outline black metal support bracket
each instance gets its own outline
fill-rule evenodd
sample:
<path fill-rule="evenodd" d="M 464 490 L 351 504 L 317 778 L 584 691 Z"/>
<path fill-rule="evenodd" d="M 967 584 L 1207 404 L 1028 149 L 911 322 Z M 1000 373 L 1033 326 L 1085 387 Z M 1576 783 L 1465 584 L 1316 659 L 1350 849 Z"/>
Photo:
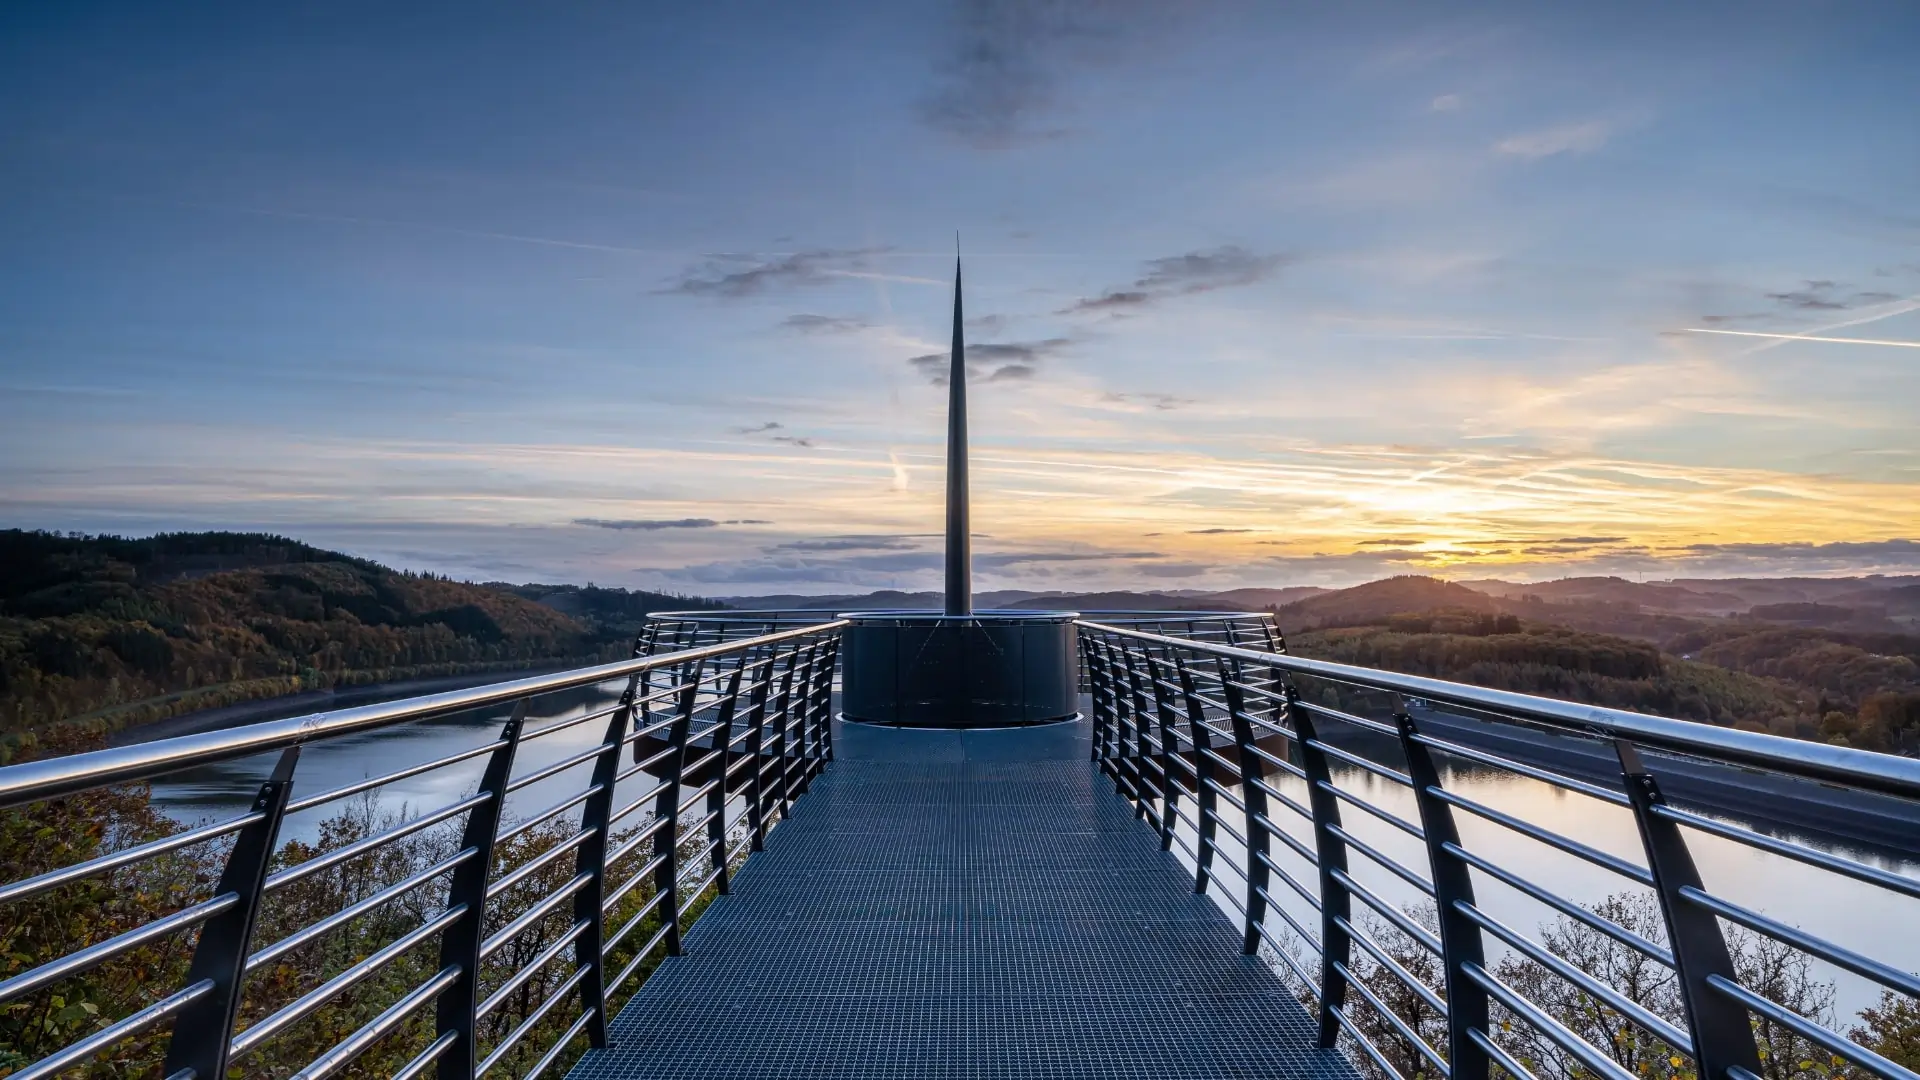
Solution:
<path fill-rule="evenodd" d="M 1704 888 L 1698 870 L 1678 824 L 1652 812 L 1666 801 L 1656 780 L 1630 741 L 1616 738 L 1615 747 L 1622 769 L 1624 785 L 1643 843 L 1675 963 L 1699 1075 L 1707 1080 L 1734 1080 L 1734 1070 L 1745 1070 L 1748 1075 L 1761 1076 L 1761 1066 L 1749 1016 L 1744 1006 L 1714 991 L 1708 980 L 1716 976 L 1737 983 L 1737 975 L 1717 916 L 1684 900 L 1680 890 Z"/>
<path fill-rule="evenodd" d="M 233 1030 L 238 1015 L 246 959 L 279 829 L 291 796 L 293 773 L 299 757 L 298 745 L 282 752 L 268 780 L 262 784 L 250 811 L 263 816 L 240 831 L 226 861 L 215 895 L 234 894 L 238 902 L 203 925 L 184 985 L 190 986 L 207 979 L 214 989 L 183 1010 L 175 1023 L 162 1075 L 173 1076 L 186 1069 L 204 1080 L 224 1080 Z"/>
<path fill-rule="evenodd" d="M 1184 658 L 1177 658 L 1176 665 L 1185 705 L 1195 759 L 1198 832 L 1194 892 L 1204 894 L 1211 878 L 1217 840 L 1215 817 L 1217 810 L 1217 797 L 1211 785 L 1217 783 L 1214 764 L 1209 752 L 1211 748 L 1211 730 L 1205 720 L 1204 707 L 1189 665 Z"/>
<path fill-rule="evenodd" d="M 1240 774 L 1240 794 L 1246 810 L 1246 836 L 1248 842 L 1243 953 L 1250 956 L 1257 954 L 1261 940 L 1260 930 L 1267 913 L 1265 893 L 1270 883 L 1270 871 L 1264 859 L 1270 851 L 1270 835 L 1265 822 L 1268 813 L 1267 796 L 1261 784 L 1264 779 L 1264 764 L 1253 749 L 1256 739 L 1236 669 L 1235 678 L 1225 681 L 1224 692 L 1237 751 L 1237 763 Z"/>
<path fill-rule="evenodd" d="M 1348 872 L 1346 845 L 1335 831 L 1341 823 L 1338 801 L 1331 790 L 1331 773 L 1326 755 L 1313 744 L 1319 739 L 1311 711 L 1300 704 L 1297 689 L 1289 683 L 1284 691 L 1290 728 L 1296 733 L 1302 768 L 1306 775 L 1309 808 L 1312 813 L 1321 906 L 1321 946 L 1322 958 L 1318 1045 L 1326 1050 L 1337 1046 L 1340 1028 L 1335 1011 L 1345 1007 L 1347 983 L 1343 970 L 1351 964 L 1351 939 L 1344 925 L 1351 922 L 1351 894 L 1338 878 Z"/>
<path fill-rule="evenodd" d="M 440 1034 L 453 1033 L 455 1039 L 438 1061 L 439 1080 L 471 1080 L 478 1063 L 476 1021 L 481 946 L 484 940 L 487 888 L 491 875 L 494 847 L 515 755 L 529 706 L 526 699 L 519 700 L 500 735 L 503 744 L 490 754 L 478 790 L 489 797 L 468 813 L 460 845 L 474 854 L 454 870 L 449 887 L 448 910 L 463 909 L 463 914 L 442 933 L 439 968 L 458 967 L 457 979 L 439 995 L 436 1004 L 436 1029 Z"/>
<path fill-rule="evenodd" d="M 1490 1064 L 1489 1055 L 1471 1038 L 1470 1031 L 1488 1032 L 1489 1006 L 1487 991 L 1466 974 L 1467 967 L 1484 968 L 1484 948 L 1481 929 L 1464 911 L 1475 903 L 1470 867 L 1446 849 L 1461 845 L 1451 806 L 1437 795 L 1442 783 L 1430 749 L 1416 740 L 1418 730 L 1401 697 L 1395 696 L 1393 711 L 1425 839 L 1436 902 L 1439 935 L 1442 945 L 1447 1011 L 1449 1080 L 1487 1080 Z"/>

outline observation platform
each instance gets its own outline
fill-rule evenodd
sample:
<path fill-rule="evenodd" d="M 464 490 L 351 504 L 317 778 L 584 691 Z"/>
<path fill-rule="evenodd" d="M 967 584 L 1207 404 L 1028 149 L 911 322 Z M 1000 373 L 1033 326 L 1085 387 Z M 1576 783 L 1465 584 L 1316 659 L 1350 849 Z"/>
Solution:
<path fill-rule="evenodd" d="M 1017 729 L 950 731 L 836 725 L 834 761 L 733 880 L 731 894 L 715 901 L 685 935 L 685 955 L 666 959 L 609 1026 L 609 1048 L 591 1051 L 570 1073 L 578 1080 L 769 1077 L 1286 1077 L 1292 1080 L 1351 1080 L 1354 1069 L 1335 1051 L 1315 1049 L 1315 1022 L 1262 960 L 1241 955 L 1241 934 L 1211 899 L 1193 893 L 1193 878 L 1090 761 L 1090 727 L 1083 721 Z"/>

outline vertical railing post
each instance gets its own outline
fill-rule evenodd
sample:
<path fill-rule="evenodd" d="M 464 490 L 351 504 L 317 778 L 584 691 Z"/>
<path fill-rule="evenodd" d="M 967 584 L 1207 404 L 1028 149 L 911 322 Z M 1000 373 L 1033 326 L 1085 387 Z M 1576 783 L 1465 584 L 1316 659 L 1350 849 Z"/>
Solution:
<path fill-rule="evenodd" d="M 162 1075 L 171 1076 L 188 1069 L 200 1080 L 223 1080 L 243 986 L 245 963 L 278 833 L 292 791 L 292 776 L 300 753 L 297 745 L 283 751 L 268 779 L 261 785 L 250 812 L 262 817 L 241 829 L 228 856 L 214 895 L 235 894 L 237 903 L 203 924 L 184 985 L 190 986 L 208 979 L 214 989 L 184 1009 L 175 1022 Z"/>
<path fill-rule="evenodd" d="M 729 749 L 742 680 L 747 666 L 747 658 L 743 653 L 728 679 L 724 697 L 720 704 L 716 724 L 712 729 L 713 751 L 717 754 L 715 782 L 706 797 L 707 837 L 712 848 L 711 864 L 716 873 L 716 887 L 718 895 L 727 895 L 730 890 L 728 867 L 726 808 L 728 801 L 729 766 L 732 758 Z"/>
<path fill-rule="evenodd" d="M 832 691 L 841 641 L 841 633 L 836 630 L 828 640 L 825 676 L 822 685 L 822 730 L 823 739 L 822 768 L 834 759 Z"/>
<path fill-rule="evenodd" d="M 655 893 L 665 898 L 660 901 L 668 956 L 682 955 L 680 927 L 678 807 L 684 773 L 690 729 L 699 687 L 699 664 L 694 666 L 681 687 L 675 717 L 669 729 L 670 752 L 666 762 L 666 774 L 654 808 L 654 855 L 659 864 L 655 872 Z"/>
<path fill-rule="evenodd" d="M 1322 960 L 1318 1046 L 1331 1049 L 1337 1045 L 1340 1028 L 1334 1011 L 1345 1007 L 1347 984 L 1343 971 L 1350 964 L 1351 942 L 1346 926 L 1351 920 L 1351 895 L 1338 878 L 1347 872 L 1346 846 L 1334 830 L 1340 825 L 1340 809 L 1332 788 L 1331 773 L 1326 755 L 1318 747 L 1317 729 L 1310 709 L 1301 704 L 1296 688 L 1289 682 L 1284 690 L 1290 727 L 1295 733 L 1302 769 L 1306 776 L 1320 888 Z"/>
<path fill-rule="evenodd" d="M 594 789 L 583 805 L 581 830 L 588 835 L 577 848 L 575 874 L 590 874 L 590 882 L 574 895 L 573 912 L 575 923 L 586 922 L 586 927 L 575 940 L 575 968 L 590 971 L 580 982 L 582 1010 L 590 1017 L 587 1030 L 592 1047 L 606 1047 L 605 975 L 603 954 L 605 877 L 611 815 L 623 741 L 630 724 L 640 676 L 631 676 L 620 706 L 613 713 L 603 737 L 603 749 L 596 761 L 588 784 Z"/>
<path fill-rule="evenodd" d="M 777 782 L 773 795 L 777 796 L 782 821 L 790 817 L 791 795 L 789 780 L 788 756 L 792 733 L 792 693 L 796 680 L 803 680 L 805 673 L 801 665 L 802 655 L 808 652 L 810 646 L 799 646 L 789 653 L 782 675 L 775 710 L 775 735 L 772 766 L 777 770 Z"/>
<path fill-rule="evenodd" d="M 1166 799 L 1166 768 L 1164 744 L 1159 754 L 1150 754 L 1147 747 L 1151 738 L 1149 731 L 1152 721 L 1141 676 L 1141 667 L 1150 667 L 1153 661 L 1151 654 L 1143 649 L 1139 658 L 1129 663 L 1127 670 L 1127 689 L 1133 714 L 1136 720 L 1136 761 L 1141 787 L 1141 795 L 1136 812 L 1137 816 L 1148 816 L 1152 811 L 1152 795 L 1147 788 L 1146 764 L 1150 760 L 1162 767 L 1161 783 L 1154 785 L 1161 799 Z M 1171 845 L 1164 840 L 1163 829 L 1163 848 Z"/>
<path fill-rule="evenodd" d="M 1205 893 L 1211 878 L 1211 869 L 1217 845 L 1217 797 L 1209 781 L 1215 781 L 1215 764 L 1209 753 L 1211 749 L 1211 730 L 1205 720 L 1204 707 L 1188 662 L 1182 657 L 1175 660 L 1186 709 L 1195 758 L 1198 832 L 1194 892 Z"/>
<path fill-rule="evenodd" d="M 1745 1007 L 1714 990 L 1708 980 L 1716 976 L 1734 982 L 1738 978 L 1717 916 L 1686 901 L 1680 890 L 1704 888 L 1698 870 L 1678 824 L 1653 812 L 1667 801 L 1634 745 L 1624 739 L 1615 739 L 1626 791 L 1643 843 L 1672 952 L 1695 1055 L 1695 1065 L 1702 1080 L 1731 1080 L 1731 1069 L 1742 1069 L 1756 1077 L 1762 1072 L 1751 1023 Z"/>
<path fill-rule="evenodd" d="M 1091 758 L 1099 764 L 1102 771 L 1109 771 L 1108 739 L 1112 726 L 1112 711 L 1108 689 L 1110 674 L 1105 643 L 1082 629 L 1079 633 L 1079 639 L 1088 674 L 1092 719 Z"/>
<path fill-rule="evenodd" d="M 1245 694 L 1237 679 L 1230 679 L 1224 686 L 1233 735 L 1238 755 L 1236 759 L 1240 776 L 1240 795 L 1246 810 L 1247 862 L 1243 954 L 1257 955 L 1261 939 L 1260 929 L 1267 914 L 1267 890 L 1270 883 L 1270 871 L 1265 860 L 1270 852 L 1267 797 L 1263 786 L 1264 774 L 1263 762 L 1254 750 L 1256 736 L 1246 706 Z"/>
<path fill-rule="evenodd" d="M 1169 664 L 1164 659 L 1150 657 L 1148 664 L 1149 678 L 1152 688 L 1162 747 L 1161 760 L 1163 776 L 1163 812 L 1161 826 L 1161 850 L 1171 850 L 1177 818 L 1176 814 L 1180 789 L 1173 776 L 1176 761 L 1184 767 L 1185 758 L 1180 754 L 1177 717 L 1167 679 Z"/>
<path fill-rule="evenodd" d="M 1114 759 L 1117 790 L 1134 804 L 1136 818 L 1146 816 L 1146 797 L 1139 779 L 1141 771 L 1136 759 L 1141 750 L 1136 731 L 1138 717 L 1134 714 L 1132 698 L 1127 690 L 1124 676 L 1131 675 L 1134 659 L 1132 651 L 1124 645 L 1116 644 L 1110 646 L 1117 659 L 1113 690 L 1116 724 L 1116 753 Z"/>
<path fill-rule="evenodd" d="M 460 850 L 473 853 L 454 870 L 448 889 L 448 910 L 463 909 L 463 914 L 442 932 L 439 970 L 457 966 L 459 974 L 455 982 L 439 995 L 436 1005 L 436 1030 L 443 1036 L 450 1032 L 456 1037 L 437 1064 L 439 1080 L 472 1080 L 477 1063 L 477 1008 L 479 1000 L 480 951 L 485 937 L 486 892 L 491 875 L 495 839 L 503 812 L 507 786 L 528 709 L 527 698 L 517 702 L 499 737 L 502 744 L 489 755 L 477 792 L 489 797 L 467 813 Z"/>
<path fill-rule="evenodd" d="M 1480 927 L 1463 910 L 1475 903 L 1470 867 L 1448 849 L 1461 847 L 1451 806 L 1439 796 L 1441 780 L 1430 749 L 1417 739 L 1419 732 L 1402 696 L 1395 694 L 1392 706 L 1425 839 L 1436 903 L 1439 934 L 1442 946 L 1447 1010 L 1449 1080 L 1487 1080 L 1491 1059 L 1468 1034 L 1474 1030 L 1488 1033 L 1489 1008 L 1487 991 L 1465 973 L 1468 966 L 1483 967 L 1484 949 Z"/>
<path fill-rule="evenodd" d="M 756 852 L 764 850 L 765 823 L 764 816 L 763 754 L 768 696 L 774 674 L 775 646 L 768 646 L 768 656 L 755 663 L 756 672 L 749 695 L 748 719 L 749 731 L 745 751 L 750 763 L 747 773 L 746 801 L 751 842 L 750 850 Z"/>

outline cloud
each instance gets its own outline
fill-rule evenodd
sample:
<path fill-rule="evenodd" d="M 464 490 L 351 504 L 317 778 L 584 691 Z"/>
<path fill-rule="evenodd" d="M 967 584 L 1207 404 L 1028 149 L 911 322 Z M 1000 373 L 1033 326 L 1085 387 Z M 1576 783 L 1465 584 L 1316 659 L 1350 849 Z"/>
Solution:
<path fill-rule="evenodd" d="M 866 258 L 886 249 L 869 248 L 865 249 L 823 249 L 797 252 L 771 257 L 755 254 L 730 254 L 713 256 L 700 265 L 685 271 L 677 282 L 661 291 L 735 299 L 761 294 L 770 290 L 823 285 L 841 278 L 873 276 L 865 271 Z"/>
<path fill-rule="evenodd" d="M 1671 550 L 1699 555 L 1732 555 L 1782 560 L 1842 561 L 1849 565 L 1868 563 L 1887 563 L 1920 565 L 1920 539 L 1892 538 L 1878 541 L 1841 541 L 1825 543 L 1697 543 L 1684 545 Z"/>
<path fill-rule="evenodd" d="M 1189 578 L 1199 576 L 1206 573 L 1212 569 L 1211 565 L 1199 563 L 1162 563 L 1135 568 L 1135 572 L 1147 577 L 1158 578 Z"/>
<path fill-rule="evenodd" d="M 758 425 L 737 427 L 730 429 L 734 434 L 751 435 L 780 430 L 784 427 L 781 423 L 769 421 Z"/>
<path fill-rule="evenodd" d="M 1148 261 L 1144 274 L 1127 287 L 1109 290 L 1097 297 L 1082 299 L 1062 310 L 1058 314 L 1119 313 L 1141 309 L 1169 298 L 1252 284 L 1269 276 L 1287 261 L 1280 255 L 1258 255 L 1238 245 L 1227 246 Z"/>
<path fill-rule="evenodd" d="M 1437 112 L 1449 112 L 1458 111 L 1462 105 L 1462 99 L 1460 95 L 1451 93 L 1437 96 L 1431 100 L 1428 111 Z"/>
<path fill-rule="evenodd" d="M 870 328 L 871 324 L 859 318 L 843 316 L 835 316 L 807 313 L 789 315 L 781 324 L 788 329 L 807 334 L 843 334 L 856 333 Z"/>
<path fill-rule="evenodd" d="M 1629 538 L 1617 536 L 1576 536 L 1559 538 L 1552 543 L 1560 544 L 1601 545 L 1623 543 Z"/>
<path fill-rule="evenodd" d="M 1530 160 L 1535 160 L 1567 153 L 1581 154 L 1593 152 L 1604 146 L 1612 133 L 1612 126 L 1608 121 L 1595 120 L 1509 136 L 1495 144 L 1494 149 L 1498 154 Z"/>
<path fill-rule="evenodd" d="M 1421 544 L 1426 541 L 1414 538 L 1381 538 L 1361 541 L 1357 546 L 1365 547 L 1376 546 L 1401 548 L 1406 546 Z"/>
<path fill-rule="evenodd" d="M 919 115 L 931 127 L 982 148 L 998 148 L 1064 136 L 1063 129 L 1041 125 L 1042 116 L 1059 104 L 1061 76 L 1073 69 L 1113 58 L 1114 47 L 1127 35 L 1142 36 L 1142 21 L 1155 12 L 1141 0 L 1050 0 L 1046 3 L 1018 3 L 1001 0 L 958 0 L 944 40 L 947 49 L 936 63 L 937 80 L 934 89 L 918 102 Z"/>
<path fill-rule="evenodd" d="M 969 381 L 997 382 L 1030 379 L 1036 375 L 1041 362 L 1071 345 L 1072 339 L 1062 337 L 1035 341 L 968 345 L 965 350 Z M 951 353 L 942 352 L 912 357 L 907 361 L 933 385 L 943 386 L 947 385 Z"/>
<path fill-rule="evenodd" d="M 992 567 L 1004 567 L 1022 564 L 1092 562 L 1115 560 L 1147 560 L 1165 558 L 1165 553 L 1149 551 L 1129 551 L 1125 552 L 1019 552 L 976 555 L 973 560 L 977 566 Z"/>
<path fill-rule="evenodd" d="M 912 550 L 918 547 L 917 538 L 907 535 L 885 534 L 836 536 L 787 542 L 773 547 L 769 551 L 829 552 L 873 550 L 884 551 Z"/>
<path fill-rule="evenodd" d="M 1250 533 L 1259 531 L 1251 528 L 1212 527 L 1203 529 L 1187 530 L 1189 535 L 1209 535 Z"/>
<path fill-rule="evenodd" d="M 722 522 L 706 518 L 660 519 L 617 519 L 575 518 L 573 524 L 611 530 L 630 530 L 653 531 L 667 529 L 684 529 L 713 528 Z M 748 523 L 742 521 L 730 523 Z"/>
<path fill-rule="evenodd" d="M 1109 392 L 1103 395 L 1102 400 L 1113 404 L 1128 405 L 1136 403 L 1144 404 L 1157 411 L 1171 411 L 1197 403 L 1197 399 L 1182 397 L 1171 394 L 1152 392 L 1135 392 L 1129 393 Z"/>
<path fill-rule="evenodd" d="M 1842 296 L 1838 291 L 1848 287 L 1830 280 L 1806 280 L 1801 289 L 1763 294 L 1766 298 L 1791 309 L 1807 311 L 1843 311 L 1854 307 L 1888 303 L 1902 298 L 1893 294 L 1881 291 L 1857 291 L 1849 296 Z"/>

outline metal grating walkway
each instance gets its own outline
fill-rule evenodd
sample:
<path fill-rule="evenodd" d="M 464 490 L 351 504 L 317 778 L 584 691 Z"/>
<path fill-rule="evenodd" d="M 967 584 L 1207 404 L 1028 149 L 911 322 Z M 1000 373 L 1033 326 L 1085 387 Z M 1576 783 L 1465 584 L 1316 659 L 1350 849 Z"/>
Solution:
<path fill-rule="evenodd" d="M 1335 1053 L 1313 1049 L 1313 1022 L 1264 964 L 1239 954 L 1240 936 L 1212 901 L 1192 894 L 1190 876 L 1089 763 L 1086 727 L 1071 725 L 968 733 L 839 727 L 835 761 L 734 881 L 732 895 L 716 901 L 687 934 L 684 957 L 667 959 L 609 1027 L 610 1049 L 593 1052 L 572 1071 L 577 1080 L 770 1077 L 1352 1078 L 1352 1070 Z"/>

